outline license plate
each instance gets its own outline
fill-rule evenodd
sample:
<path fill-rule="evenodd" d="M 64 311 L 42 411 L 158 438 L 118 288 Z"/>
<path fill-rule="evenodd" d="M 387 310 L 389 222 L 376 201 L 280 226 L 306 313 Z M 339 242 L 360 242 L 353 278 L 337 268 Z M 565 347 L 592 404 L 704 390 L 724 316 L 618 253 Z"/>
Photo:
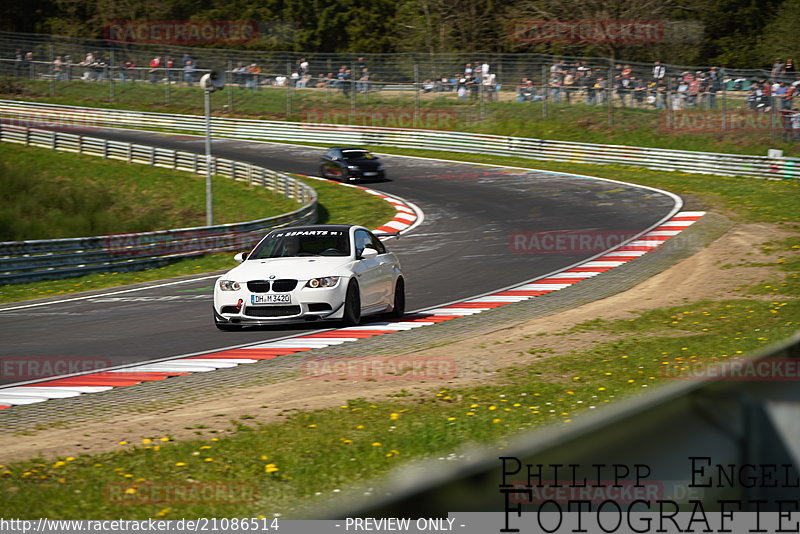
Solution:
<path fill-rule="evenodd" d="M 291 295 L 287 294 L 268 294 L 264 295 L 251 295 L 251 304 L 291 304 Z"/>
<path fill-rule="evenodd" d="M 377 175 L 377 172 L 364 172 L 363 175 L 366 176 L 373 176 Z"/>

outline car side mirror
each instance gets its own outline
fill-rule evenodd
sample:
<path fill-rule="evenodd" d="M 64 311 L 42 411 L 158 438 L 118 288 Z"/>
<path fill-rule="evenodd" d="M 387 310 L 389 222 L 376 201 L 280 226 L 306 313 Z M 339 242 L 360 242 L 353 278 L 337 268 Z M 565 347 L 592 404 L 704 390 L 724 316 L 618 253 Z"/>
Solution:
<path fill-rule="evenodd" d="M 249 253 L 243 252 L 239 253 L 238 253 L 234 256 L 234 260 L 238 262 L 239 263 L 241 263 L 246 260 L 249 255 Z"/>
<path fill-rule="evenodd" d="M 375 257 L 379 254 L 378 251 L 372 248 L 365 248 L 362 252 L 360 257 L 361 259 L 365 259 Z"/>

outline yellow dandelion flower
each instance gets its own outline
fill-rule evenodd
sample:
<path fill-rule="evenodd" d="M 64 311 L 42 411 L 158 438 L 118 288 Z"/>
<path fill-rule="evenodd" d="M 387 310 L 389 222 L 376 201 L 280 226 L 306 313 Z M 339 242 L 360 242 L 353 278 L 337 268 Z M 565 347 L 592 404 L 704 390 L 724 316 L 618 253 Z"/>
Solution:
<path fill-rule="evenodd" d="M 390 451 L 390 452 L 396 455 L 398 455 L 401 453 L 398 451 L 393 449 L 391 450 Z"/>
<path fill-rule="evenodd" d="M 342 439 L 342 441 L 344 444 L 348 444 L 352 443 L 352 440 L 348 439 Z"/>
<path fill-rule="evenodd" d="M 401 416 L 397 413 L 391 413 L 390 415 L 390 419 L 392 420 L 396 420 Z"/>
<path fill-rule="evenodd" d="M 357 424 L 356 429 L 364 429 L 364 425 L 358 425 Z"/>
<path fill-rule="evenodd" d="M 219 439 L 219 438 L 211 438 L 210 442 L 211 441 L 215 442 L 220 440 Z"/>
<path fill-rule="evenodd" d="M 469 416 L 473 416 L 476 414 L 473 412 L 467 412 L 466 415 Z"/>
<path fill-rule="evenodd" d="M 208 457 L 203 460 L 206 462 L 212 462 L 214 461 L 213 458 Z"/>
<path fill-rule="evenodd" d="M 53 464 L 53 468 L 57 468 L 56 469 L 67 464 L 63 461 L 58 461 Z"/>
<path fill-rule="evenodd" d="M 271 473 L 279 471 L 279 468 L 274 463 L 270 463 L 265 465 L 265 472 L 267 473 Z"/>
<path fill-rule="evenodd" d="M 166 508 L 161 510 L 157 513 L 157 516 L 162 517 L 166 516 L 170 511 L 170 508 Z"/>
<path fill-rule="evenodd" d="M 166 442 L 170 441 L 170 438 L 166 437 L 161 437 L 159 440 L 162 442 Z M 170 509 L 165 509 L 168 510 Z"/>
<path fill-rule="evenodd" d="M 129 443 L 126 441 L 119 441 L 118 444 L 121 445 L 126 445 Z"/>
<path fill-rule="evenodd" d="M 148 444 L 152 443 L 152 440 L 148 438 L 145 438 L 141 440 L 143 444 Z"/>
<path fill-rule="evenodd" d="M 176 461 L 175 466 L 182 467 L 186 465 L 186 463 L 184 462 L 177 462 Z"/>
<path fill-rule="evenodd" d="M 371 445 L 374 447 L 378 447 L 383 445 L 379 442 L 373 442 Z"/>
<path fill-rule="evenodd" d="M 502 421 L 501 419 L 497 418 L 496 418 L 492 420 L 492 423 L 498 423 Z"/>
<path fill-rule="evenodd" d="M 262 455 L 261 458 L 261 460 L 267 460 L 270 458 L 266 455 Z"/>
<path fill-rule="evenodd" d="M 65 461 L 70 462 L 70 461 L 74 461 L 76 459 L 73 457 L 69 457 L 65 458 Z"/>
<path fill-rule="evenodd" d="M 488 410 L 493 411 L 497 409 L 496 406 L 493 405 L 488 407 Z"/>
<path fill-rule="evenodd" d="M 306 427 L 308 428 L 313 429 L 317 427 L 317 425 L 315 424 L 311 424 Z"/>
<path fill-rule="evenodd" d="M 606 389 L 605 387 L 602 387 L 598 388 L 598 391 L 605 391 Z"/>
<path fill-rule="evenodd" d="M 134 488 L 127 488 L 124 493 L 127 494 L 136 494 L 137 492 L 138 491 Z"/>
<path fill-rule="evenodd" d="M 454 417 L 449 417 L 448 416 L 447 421 L 453 421 L 457 419 Z"/>

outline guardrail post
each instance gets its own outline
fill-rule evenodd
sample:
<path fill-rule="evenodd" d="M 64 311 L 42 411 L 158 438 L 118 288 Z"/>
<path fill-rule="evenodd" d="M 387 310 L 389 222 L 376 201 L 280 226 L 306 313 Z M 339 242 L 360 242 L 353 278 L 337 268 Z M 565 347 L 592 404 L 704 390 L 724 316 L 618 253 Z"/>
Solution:
<path fill-rule="evenodd" d="M 108 141 L 109 140 L 105 139 L 103 141 L 103 147 L 102 156 L 105 160 L 106 159 L 108 158 Z"/>

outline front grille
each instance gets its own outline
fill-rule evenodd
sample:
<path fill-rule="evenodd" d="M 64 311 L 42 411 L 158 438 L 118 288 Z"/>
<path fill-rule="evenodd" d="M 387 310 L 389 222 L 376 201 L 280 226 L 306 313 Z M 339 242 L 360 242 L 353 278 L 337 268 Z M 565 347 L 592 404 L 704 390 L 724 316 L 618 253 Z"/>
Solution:
<path fill-rule="evenodd" d="M 272 288 L 274 292 L 289 292 L 295 289 L 297 285 L 298 281 L 294 279 L 279 279 L 272 282 Z"/>
<path fill-rule="evenodd" d="M 300 314 L 301 310 L 300 306 L 265 306 L 263 307 L 250 307 L 246 308 L 245 313 L 246 315 L 256 317 L 274 317 L 291 316 Z"/>
<path fill-rule="evenodd" d="M 269 291 L 270 287 L 270 282 L 265 280 L 255 280 L 247 282 L 248 290 L 254 293 L 264 293 Z"/>

